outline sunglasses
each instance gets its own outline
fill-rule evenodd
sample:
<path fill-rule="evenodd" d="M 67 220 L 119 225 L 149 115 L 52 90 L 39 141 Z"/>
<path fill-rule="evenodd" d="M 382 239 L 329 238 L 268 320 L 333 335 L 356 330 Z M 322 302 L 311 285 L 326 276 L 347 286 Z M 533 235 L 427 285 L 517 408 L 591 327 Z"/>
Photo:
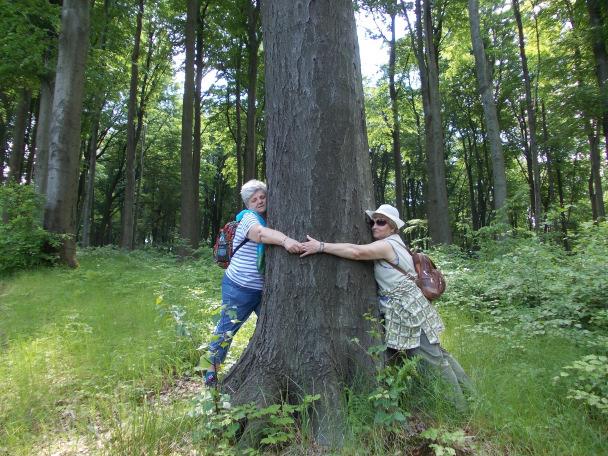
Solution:
<path fill-rule="evenodd" d="M 369 223 L 370 227 L 372 227 L 375 225 L 382 227 L 386 225 L 387 225 L 388 221 L 384 219 L 379 219 L 373 220 L 375 219 L 370 219 L 368 223 Z"/>

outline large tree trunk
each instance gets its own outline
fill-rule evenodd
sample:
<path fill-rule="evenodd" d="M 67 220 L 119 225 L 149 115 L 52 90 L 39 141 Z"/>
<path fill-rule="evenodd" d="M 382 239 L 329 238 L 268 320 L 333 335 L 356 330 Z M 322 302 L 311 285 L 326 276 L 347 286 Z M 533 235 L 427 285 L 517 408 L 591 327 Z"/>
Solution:
<path fill-rule="evenodd" d="M 522 67 L 525 91 L 529 146 L 532 171 L 530 178 L 533 186 L 534 201 L 533 214 L 533 222 L 534 228 L 538 228 L 542 218 L 541 191 L 540 171 L 538 159 L 538 150 L 536 130 L 536 115 L 535 108 L 532 97 L 531 82 L 525 49 L 525 40 L 521 15 L 519 5 L 519 0 L 512 0 L 514 14 L 517 25 L 519 42 L 520 56 Z"/>
<path fill-rule="evenodd" d="M 370 166 L 368 158 L 360 64 L 353 8 L 351 0 L 315 1 L 302 8 L 291 0 L 278 0 L 261 4 L 266 58 L 267 166 L 269 189 L 269 224 L 297 238 L 310 234 L 329 241 L 365 242 L 371 240 L 363 211 L 373 205 Z M 323 396 L 312 415 L 314 435 L 320 443 L 339 444 L 342 438 L 341 398 L 345 385 L 352 385 L 359 374 L 369 379 L 375 367 L 366 350 L 376 342 L 369 334 L 370 324 L 363 315 L 376 309 L 375 285 L 370 264 L 354 262 L 321 255 L 305 260 L 290 256 L 281 249 L 270 247 L 267 251 L 266 281 L 264 301 L 256 330 L 248 348 L 225 382 L 225 390 L 232 392 L 235 403 L 284 399 L 295 402 L 303 394 L 319 393 Z"/>
<path fill-rule="evenodd" d="M 13 182 L 20 183 L 23 170 L 23 164 L 26 141 L 26 131 L 28 116 L 32 94 L 30 89 L 23 88 L 21 92 L 16 112 L 13 137 L 13 143 L 9 163 L 9 176 L 8 180 Z"/>
<path fill-rule="evenodd" d="M 125 249 L 129 250 L 133 250 L 134 226 L 135 188 L 135 158 L 137 145 L 135 120 L 137 115 L 138 76 L 140 48 L 143 18 L 144 8 L 144 0 L 139 0 L 133 51 L 131 57 L 131 74 L 128 107 L 127 132 L 126 167 L 125 171 L 126 177 L 126 182 L 122 215 L 121 234 L 121 239 L 120 246 Z"/>
<path fill-rule="evenodd" d="M 606 153 L 606 159 L 608 162 L 608 59 L 606 23 L 608 16 L 608 7 L 604 1 L 604 11 L 602 12 L 601 0 L 586 0 L 587 7 L 590 21 L 592 46 L 596 64 L 596 75 L 600 91 L 601 101 L 602 122 L 605 141 Z"/>
<path fill-rule="evenodd" d="M 62 30 L 59 40 L 59 46 L 50 135 L 47 198 L 45 208 L 44 227 L 52 232 L 71 235 L 64 240 L 59 250 L 61 260 L 71 266 L 76 266 L 75 222 L 76 190 L 78 174 L 82 100 L 84 88 L 84 74 L 89 38 L 89 16 L 90 2 L 83 0 L 64 0 L 62 10 Z"/>
<path fill-rule="evenodd" d="M 398 99 L 395 81 L 396 51 L 396 36 L 395 21 L 396 15 L 393 11 L 391 15 L 391 37 L 389 45 L 389 93 L 391 102 L 392 120 L 392 139 L 393 155 L 395 175 L 395 191 L 396 207 L 401 215 L 404 216 L 404 204 L 403 189 L 401 155 L 400 126 Z"/>
<path fill-rule="evenodd" d="M 256 133 L 256 112 L 258 68 L 258 52 L 260 41 L 258 34 L 260 5 L 258 0 L 248 0 L 247 23 L 247 31 L 248 39 L 247 43 L 248 59 L 247 116 L 247 131 L 245 157 L 244 182 L 257 177 L 257 171 L 256 152 L 257 148 Z"/>
<path fill-rule="evenodd" d="M 196 31 L 199 6 L 199 0 L 187 0 L 187 16 L 185 34 L 185 73 L 182 122 L 181 145 L 181 199 L 180 234 L 190 248 L 195 249 L 197 245 L 196 218 L 197 209 L 195 203 L 194 193 L 199 188 L 194 188 L 193 175 L 193 115 L 194 93 L 194 71 Z M 179 253 L 186 255 L 190 253 L 186 248 Z"/>
<path fill-rule="evenodd" d="M 507 185 L 505 167 L 496 106 L 494 101 L 492 81 L 488 69 L 488 64 L 481 34 L 479 15 L 479 0 L 469 0 L 468 5 L 471 36 L 473 51 L 475 57 L 476 71 L 479 90 L 481 97 L 489 143 L 492 156 L 492 164 L 494 207 L 497 211 L 505 206 L 507 198 Z M 506 221 L 506 213 L 503 213 L 503 221 Z"/>

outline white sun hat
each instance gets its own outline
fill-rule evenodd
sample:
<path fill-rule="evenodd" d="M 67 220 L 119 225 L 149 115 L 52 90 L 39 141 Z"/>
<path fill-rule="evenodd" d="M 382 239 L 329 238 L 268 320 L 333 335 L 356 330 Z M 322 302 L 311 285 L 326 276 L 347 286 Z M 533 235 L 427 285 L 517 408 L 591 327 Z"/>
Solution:
<path fill-rule="evenodd" d="M 388 204 L 383 204 L 374 211 L 370 210 L 365 211 L 368 217 L 372 218 L 374 215 L 378 214 L 382 215 L 386 217 L 395 223 L 398 229 L 399 229 L 405 225 L 405 222 L 399 218 L 399 213 L 397 209 L 393 206 Z"/>

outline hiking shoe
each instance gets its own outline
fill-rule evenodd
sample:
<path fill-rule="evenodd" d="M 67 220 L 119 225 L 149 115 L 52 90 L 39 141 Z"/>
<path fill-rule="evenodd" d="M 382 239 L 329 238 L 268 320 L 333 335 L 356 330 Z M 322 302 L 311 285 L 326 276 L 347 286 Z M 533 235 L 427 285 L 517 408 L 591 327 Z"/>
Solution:
<path fill-rule="evenodd" d="M 217 375 L 218 374 L 214 371 L 207 371 L 205 374 L 204 378 L 205 386 L 209 388 L 216 387 L 218 382 Z"/>

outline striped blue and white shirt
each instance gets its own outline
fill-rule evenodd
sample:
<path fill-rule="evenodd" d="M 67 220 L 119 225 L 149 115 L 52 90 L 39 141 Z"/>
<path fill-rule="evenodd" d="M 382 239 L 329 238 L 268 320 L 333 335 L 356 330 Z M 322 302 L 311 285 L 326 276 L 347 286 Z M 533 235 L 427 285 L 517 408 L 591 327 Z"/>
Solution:
<path fill-rule="evenodd" d="M 264 282 L 264 277 L 258 272 L 257 265 L 257 249 L 258 243 L 250 240 L 242 246 L 231 259 L 229 266 L 226 271 L 228 278 L 239 285 L 249 289 L 262 290 Z M 253 226 L 261 222 L 252 212 L 247 212 L 243 216 L 237 228 L 233 242 L 234 249 L 240 245 L 245 239 L 246 235 Z"/>

